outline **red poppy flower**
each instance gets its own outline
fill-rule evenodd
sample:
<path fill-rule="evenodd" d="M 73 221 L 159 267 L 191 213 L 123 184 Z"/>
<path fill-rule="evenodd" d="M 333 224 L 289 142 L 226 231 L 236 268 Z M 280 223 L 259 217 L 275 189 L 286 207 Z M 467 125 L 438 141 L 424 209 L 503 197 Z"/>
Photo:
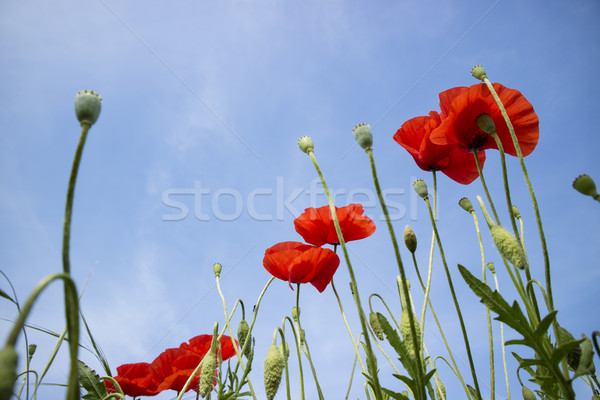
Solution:
<path fill-rule="evenodd" d="M 308 245 L 298 242 L 283 242 L 275 245 L 265 251 L 265 255 L 263 261 L 263 265 L 267 271 L 277 278 L 289 282 L 290 288 L 292 283 L 311 283 L 319 292 L 323 292 L 333 277 L 340 263 L 339 257 L 332 250 Z"/>
<path fill-rule="evenodd" d="M 132 397 L 143 396 L 152 396 L 157 395 L 160 391 L 158 388 L 158 383 L 151 371 L 151 364 L 145 363 L 135 363 L 133 364 L 125 364 L 117 367 L 117 373 L 118 375 L 113 378 L 119 383 L 124 394 Z M 115 393 L 116 391 L 111 382 L 106 379 L 105 383 L 108 393 Z"/>
<path fill-rule="evenodd" d="M 196 353 L 180 348 L 170 348 L 161 353 L 152 363 L 151 372 L 159 382 L 158 391 L 171 389 L 180 392 L 191 375 L 201 361 L 203 357 Z M 194 378 L 188 388 L 188 390 L 197 389 L 198 385 L 199 372 Z"/>
<path fill-rule="evenodd" d="M 297 232 L 303 237 L 306 242 L 317 246 L 321 246 L 325 244 L 339 244 L 339 240 L 334 225 L 329 205 L 318 208 L 307 208 L 304 213 L 294 220 L 294 225 Z M 363 215 L 364 211 L 361 204 L 351 204 L 347 206 L 339 208 L 335 207 L 342 234 L 345 242 L 362 239 L 367 237 L 373 234 L 376 228 L 374 222 L 368 217 Z"/>
<path fill-rule="evenodd" d="M 193 352 L 203 357 L 210 349 L 213 335 L 199 335 L 189 340 L 189 342 L 180 344 L 180 348 Z M 235 349 L 232 342 L 231 337 L 224 335 L 219 339 L 221 359 L 224 361 L 236 355 Z"/>
<path fill-rule="evenodd" d="M 440 116 L 436 111 L 431 111 L 428 116 L 419 116 L 406 121 L 393 137 L 395 141 L 407 150 L 412 156 L 419 167 L 426 171 L 440 171 L 455 181 L 462 184 L 469 184 L 479 176 L 473 154 L 465 152 L 453 144 L 441 145 L 433 143 L 430 138 L 431 133 L 441 125 L 442 121 Z M 481 150 L 478 155 L 481 165 L 485 163 L 485 153 Z"/>
<path fill-rule="evenodd" d="M 432 132 L 430 136 L 432 142 L 438 144 L 456 144 L 466 151 L 477 149 L 497 148 L 496 143 L 490 135 L 483 132 L 477 125 L 476 120 L 479 115 L 487 113 L 494 121 L 497 133 L 506 153 L 515 156 L 517 155 L 507 126 L 500 112 L 499 108 L 486 85 L 482 83 L 468 87 L 459 87 L 450 89 L 440 94 L 441 117 L 443 121 L 440 127 Z M 517 90 L 507 88 L 498 83 L 494 83 L 493 86 L 502 102 L 509 116 L 522 152 L 524 156 L 529 155 L 536 147 L 539 137 L 539 120 L 530 102 Z"/>

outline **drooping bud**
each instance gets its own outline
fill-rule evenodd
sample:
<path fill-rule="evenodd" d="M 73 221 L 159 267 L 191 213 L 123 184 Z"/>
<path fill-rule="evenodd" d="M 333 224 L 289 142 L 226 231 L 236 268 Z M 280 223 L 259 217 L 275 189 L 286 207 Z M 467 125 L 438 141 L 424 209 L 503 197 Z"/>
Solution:
<path fill-rule="evenodd" d="M 286 361 L 289 357 L 290 353 L 289 346 L 287 342 L 282 342 L 281 344 L 280 342 L 279 349 L 280 351 L 284 357 L 284 358 Z"/>
<path fill-rule="evenodd" d="M 207 396 L 211 390 L 216 370 L 216 354 L 215 350 L 211 348 L 206 354 L 202 362 L 202 366 L 199 379 L 199 388 L 198 392 L 203 398 Z"/>
<path fill-rule="evenodd" d="M 365 149 L 372 147 L 373 141 L 373 137 L 372 133 L 371 128 L 368 124 L 359 124 L 353 128 L 353 134 L 356 140 L 361 147 Z"/>
<path fill-rule="evenodd" d="M 593 197 L 598 197 L 596 186 L 594 181 L 588 174 L 584 174 L 579 176 L 574 180 L 573 184 L 573 188 L 582 194 L 587 195 Z"/>
<path fill-rule="evenodd" d="M 13 389 L 17 376 L 16 372 L 17 368 L 18 356 L 13 346 L 8 346 L 1 350 L 0 351 L 0 399 L 10 399 L 13 393 Z"/>
<path fill-rule="evenodd" d="M 522 386 L 522 392 L 523 400 L 537 400 L 537 398 L 532 390 L 524 386 Z"/>
<path fill-rule="evenodd" d="M 298 141 L 298 143 L 299 149 L 308 154 L 309 152 L 310 151 L 314 150 L 314 145 L 312 139 L 308 136 L 302 136 Z"/>
<path fill-rule="evenodd" d="M 486 78 L 487 77 L 485 69 L 481 65 L 477 65 L 473 67 L 471 71 L 472 76 L 479 80 L 483 81 L 485 77 Z"/>
<path fill-rule="evenodd" d="M 219 277 L 222 270 L 222 265 L 219 263 L 215 263 L 213 266 L 213 270 L 216 277 Z"/>
<path fill-rule="evenodd" d="M 298 320 L 298 319 L 300 315 L 300 308 L 294 306 L 292 309 L 292 316 L 295 321 Z"/>
<path fill-rule="evenodd" d="M 375 312 L 371 312 L 369 316 L 369 319 L 370 325 L 376 337 L 380 340 L 384 340 L 383 330 L 382 329 L 378 317 L 379 313 Z"/>
<path fill-rule="evenodd" d="M 276 394 L 280 384 L 285 363 L 283 355 L 277 346 L 274 344 L 269 348 L 264 365 L 264 382 L 266 395 L 268 400 L 272 400 Z"/>
<path fill-rule="evenodd" d="M 404 241 L 407 248 L 411 253 L 415 253 L 415 252 L 417 248 L 417 238 L 415 233 L 412 228 L 408 225 L 405 227 L 404 236 Z"/>
<path fill-rule="evenodd" d="M 436 396 L 438 400 L 446 400 L 446 389 L 441 380 L 438 380 L 435 388 Z"/>
<path fill-rule="evenodd" d="M 472 204 L 468 198 L 464 197 L 460 199 L 458 203 L 461 208 L 470 213 L 473 212 L 473 208 Z"/>
<path fill-rule="evenodd" d="M 401 314 L 400 329 L 401 334 L 404 341 L 407 349 L 412 358 L 416 360 L 417 355 L 420 351 L 421 344 L 420 337 L 420 328 L 418 324 L 415 324 L 416 331 L 417 337 L 417 348 L 415 348 L 412 332 L 410 324 L 410 318 L 407 310 L 404 308 Z"/>
<path fill-rule="evenodd" d="M 484 132 L 489 134 L 497 132 L 496 131 L 495 124 L 492 118 L 486 113 L 480 115 L 476 118 L 476 122 L 479 128 Z"/>
<path fill-rule="evenodd" d="M 78 121 L 82 124 L 86 123 L 92 126 L 97 120 L 101 110 L 101 105 L 102 99 L 97 93 L 87 90 L 79 91 L 75 98 L 75 110 Z"/>
<path fill-rule="evenodd" d="M 244 351 L 243 354 L 248 358 L 251 352 L 251 347 L 252 337 L 249 333 L 249 326 L 246 320 L 242 319 L 240 322 L 237 332 L 237 338 L 239 343 L 241 347 L 244 347 Z M 245 342 L 248 340 L 248 343 Z"/>
<path fill-rule="evenodd" d="M 418 195 L 424 199 L 428 198 L 428 191 L 427 186 L 424 180 L 418 180 L 413 183 L 413 187 L 415 191 Z"/>
<path fill-rule="evenodd" d="M 490 229 L 493 240 L 501 255 L 519 269 L 525 269 L 527 265 L 526 259 L 521 245 L 517 239 L 505 229 L 498 225 L 493 225 Z"/>

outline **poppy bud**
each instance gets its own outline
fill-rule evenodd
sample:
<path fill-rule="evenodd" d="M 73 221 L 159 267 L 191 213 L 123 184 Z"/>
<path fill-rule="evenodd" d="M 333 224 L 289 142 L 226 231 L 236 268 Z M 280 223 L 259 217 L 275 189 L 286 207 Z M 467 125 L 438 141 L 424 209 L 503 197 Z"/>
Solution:
<path fill-rule="evenodd" d="M 33 356 L 34 355 L 38 345 L 32 344 L 28 346 L 28 359 L 31 360 Z"/>
<path fill-rule="evenodd" d="M 471 71 L 472 76 L 476 78 L 477 79 L 482 80 L 482 81 L 487 77 L 485 69 L 481 65 L 477 65 L 473 67 Z"/>
<path fill-rule="evenodd" d="M 290 352 L 288 343 L 287 342 L 283 342 L 279 344 L 279 349 L 284 357 L 286 361 L 289 357 Z"/>
<path fill-rule="evenodd" d="M 243 347 L 245 346 L 243 354 L 248 358 L 251 352 L 251 344 L 252 338 L 249 334 L 249 326 L 246 320 L 242 319 L 240 322 L 237 332 L 237 336 L 239 344 Z M 248 343 L 245 341 L 248 340 Z"/>
<path fill-rule="evenodd" d="M 292 309 L 292 316 L 294 320 L 298 320 L 298 319 L 300 315 L 300 310 L 299 308 L 294 306 Z"/>
<path fill-rule="evenodd" d="M 537 398 L 532 390 L 524 386 L 522 386 L 522 390 L 523 400 L 537 400 Z"/>
<path fill-rule="evenodd" d="M 416 359 L 421 346 L 420 343 L 420 327 L 416 323 L 417 343 L 417 348 L 415 348 L 410 323 L 410 318 L 407 310 L 406 309 L 402 311 L 400 325 L 400 331 L 408 351 L 411 356 Z"/>
<path fill-rule="evenodd" d="M 213 266 L 213 270 L 216 277 L 219 277 L 222 270 L 222 265 L 219 263 L 215 263 Z"/>
<path fill-rule="evenodd" d="M 1 350 L 0 351 L 0 399 L 9 399 L 13 393 L 13 387 L 17 377 L 16 373 L 18 356 L 13 346 L 8 346 Z"/>
<path fill-rule="evenodd" d="M 486 113 L 480 115 L 476 118 L 476 122 L 479 128 L 484 132 L 489 134 L 497 132 L 496 131 L 495 124 L 492 118 Z"/>
<path fill-rule="evenodd" d="M 446 400 L 446 389 L 442 382 L 440 381 L 438 381 L 436 386 L 435 389 L 438 400 Z"/>
<path fill-rule="evenodd" d="M 460 199 L 458 203 L 461 208 L 470 213 L 473 212 L 473 208 L 472 204 L 468 198 L 464 197 Z"/>
<path fill-rule="evenodd" d="M 495 267 L 493 263 L 494 262 L 489 262 L 487 265 L 488 269 L 493 273 L 495 272 Z"/>
<path fill-rule="evenodd" d="M 353 134 L 356 140 L 361 147 L 365 149 L 372 147 L 373 141 L 373 137 L 372 133 L 371 128 L 368 124 L 359 124 L 353 128 Z"/>
<path fill-rule="evenodd" d="M 78 121 L 82 124 L 85 123 L 92 125 L 97 121 L 101 110 L 101 97 L 93 91 L 85 90 L 78 92 L 75 98 L 75 110 Z"/>
<path fill-rule="evenodd" d="M 526 269 L 527 264 L 523 250 L 518 240 L 511 234 L 502 227 L 498 225 L 493 225 L 490 230 L 493 240 L 501 255 L 519 269 Z"/>
<path fill-rule="evenodd" d="M 413 183 L 413 187 L 415 191 L 418 195 L 424 199 L 428 198 L 428 191 L 427 186 L 424 180 L 418 180 Z"/>
<path fill-rule="evenodd" d="M 216 352 L 211 348 L 206 354 L 202 362 L 202 366 L 200 374 L 199 383 L 199 388 L 198 392 L 202 397 L 206 397 L 211 390 L 213 381 L 215 376 L 216 366 Z"/>
<path fill-rule="evenodd" d="M 269 348 L 264 365 L 264 382 L 266 395 L 268 400 L 272 400 L 275 396 L 280 385 L 285 362 L 282 354 L 277 346 L 274 344 Z"/>
<path fill-rule="evenodd" d="M 308 154 L 310 150 L 311 151 L 314 150 L 314 145 L 312 139 L 308 136 L 304 136 L 299 139 L 298 143 L 299 149 Z"/>
<path fill-rule="evenodd" d="M 415 253 L 417 246 L 417 238 L 415 233 L 409 225 L 408 224 L 405 228 L 404 235 L 404 241 L 407 248 L 411 253 Z"/>
<path fill-rule="evenodd" d="M 380 324 L 378 316 L 380 314 L 372 311 L 369 316 L 370 325 L 374 333 L 379 340 L 384 340 L 383 331 Z"/>
<path fill-rule="evenodd" d="M 513 213 L 514 217 L 518 219 L 519 218 L 521 217 L 520 213 L 517 207 L 513 205 L 512 208 Z"/>
<path fill-rule="evenodd" d="M 573 188 L 579 192 L 585 195 L 591 196 L 596 198 L 598 195 L 595 183 L 589 175 L 585 174 L 579 176 L 574 180 L 573 184 Z"/>

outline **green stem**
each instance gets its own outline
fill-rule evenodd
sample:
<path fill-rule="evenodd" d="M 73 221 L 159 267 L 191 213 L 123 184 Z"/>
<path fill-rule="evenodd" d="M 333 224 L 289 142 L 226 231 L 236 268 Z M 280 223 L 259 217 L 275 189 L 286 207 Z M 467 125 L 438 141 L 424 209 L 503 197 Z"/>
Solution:
<path fill-rule="evenodd" d="M 303 370 L 302 366 L 301 357 L 301 347 L 299 334 L 297 333 L 295 324 L 287 315 L 284 319 L 284 326 L 286 321 L 288 321 L 292 328 L 294 336 L 296 347 L 298 361 L 299 369 L 300 396 L 301 400 L 305 400 L 304 387 Z"/>
<path fill-rule="evenodd" d="M 488 201 L 492 210 L 496 224 L 500 225 L 500 221 L 496 210 L 490 194 L 484 177 L 481 164 L 476 149 L 472 149 L 475 159 L 476 164 L 479 174 L 480 180 Z"/>
<path fill-rule="evenodd" d="M 322 172 L 315 157 L 313 150 L 309 150 L 308 153 L 319 176 L 324 190 L 328 199 L 334 225 L 345 259 L 353 288 L 353 296 L 356 304 L 361 326 L 365 340 L 365 345 L 367 365 L 373 385 L 373 390 L 377 400 L 383 400 L 383 395 L 379 379 L 375 355 L 373 351 L 366 322 L 366 317 L 360 301 L 358 288 L 355 276 L 341 230 L 334 203 Z"/>
<path fill-rule="evenodd" d="M 506 359 L 506 349 L 504 337 L 504 323 L 500 322 L 501 334 L 502 353 L 505 378 L 506 382 L 507 396 L 508 400 L 511 400 L 510 389 L 509 378 Z M 494 278 L 496 291 L 497 290 L 499 294 L 500 292 L 499 284 L 497 276 L 493 270 L 492 274 Z"/>
<path fill-rule="evenodd" d="M 434 217 L 432 212 L 432 208 L 428 197 L 425 197 L 425 201 L 429 212 L 430 218 L 434 231 L 440 254 L 446 275 L 453 300 L 457 313 L 461 327 L 471 371 L 476 392 L 479 398 L 482 398 L 478 382 L 467 333 L 464 321 L 456 295 L 447 263 L 445 257 L 442 244 Z"/>
<path fill-rule="evenodd" d="M 402 290 L 404 298 L 408 300 L 410 298 L 405 271 L 401 258 L 397 241 L 386 204 L 382 193 L 377 174 L 372 148 L 368 147 L 364 150 L 368 156 L 371 168 L 373 180 L 381 207 L 384 214 L 390 237 L 391 237 L 393 247 L 402 282 Z M 417 323 L 416 318 L 411 307 L 408 305 L 407 309 L 412 337 L 413 345 L 415 349 L 416 359 L 416 364 L 417 376 L 415 377 L 417 386 L 419 392 L 415 393 L 416 398 L 426 399 L 426 393 L 424 381 L 424 369 L 422 357 L 422 352 L 417 333 Z"/>

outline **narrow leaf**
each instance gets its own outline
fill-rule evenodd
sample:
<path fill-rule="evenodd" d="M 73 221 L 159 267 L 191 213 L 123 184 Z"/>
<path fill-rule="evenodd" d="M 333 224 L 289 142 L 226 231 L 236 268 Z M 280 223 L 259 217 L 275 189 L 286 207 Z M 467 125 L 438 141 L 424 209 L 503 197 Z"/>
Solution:
<path fill-rule="evenodd" d="M 84 363 L 82 361 L 78 361 L 79 383 L 88 393 L 81 398 L 88 400 L 101 400 L 107 395 L 107 391 L 106 387 L 96 372 L 90 368 Z"/>

